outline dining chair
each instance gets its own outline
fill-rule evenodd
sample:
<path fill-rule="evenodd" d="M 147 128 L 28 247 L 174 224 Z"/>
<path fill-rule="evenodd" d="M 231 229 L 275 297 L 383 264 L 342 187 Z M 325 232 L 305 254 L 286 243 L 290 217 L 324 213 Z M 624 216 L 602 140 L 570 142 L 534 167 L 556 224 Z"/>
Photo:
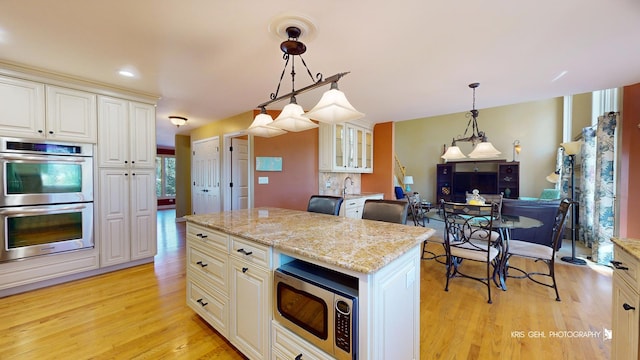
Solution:
<path fill-rule="evenodd" d="M 556 301 L 561 301 L 557 287 L 555 276 L 555 257 L 558 246 L 562 239 L 563 228 L 566 221 L 568 211 L 573 202 L 565 198 L 560 202 L 553 225 L 552 237 L 549 244 L 540 244 L 518 239 L 509 239 L 506 252 L 506 277 L 517 278 L 528 278 L 534 282 L 555 289 Z M 548 272 L 528 272 L 522 269 L 509 264 L 509 259 L 515 256 L 531 260 L 536 262 L 540 261 L 545 263 L 547 267 Z M 518 271 L 521 275 L 513 276 L 508 274 L 511 269 Z M 551 279 L 551 283 L 539 280 L 539 277 L 546 277 Z"/>
<path fill-rule="evenodd" d="M 319 195 L 312 195 L 309 200 L 307 208 L 308 212 L 322 213 L 336 216 L 339 215 L 340 208 L 343 201 L 342 197 L 335 196 Z"/>
<path fill-rule="evenodd" d="M 418 192 L 413 194 L 414 195 L 408 197 L 409 210 L 415 226 L 419 226 L 426 227 L 425 219 L 427 219 L 425 211 L 421 206 L 421 200 Z M 444 250 L 444 238 L 436 235 L 430 237 L 426 240 L 424 240 L 423 245 L 421 259 L 426 260 L 435 260 L 441 263 L 445 263 L 446 262 L 440 258 L 446 257 L 446 253 L 437 254 L 427 248 L 428 243 L 436 243 L 442 245 Z"/>
<path fill-rule="evenodd" d="M 450 279 L 457 277 L 464 277 L 478 281 L 486 285 L 488 296 L 488 303 L 492 303 L 491 292 L 491 280 L 496 281 L 495 278 L 500 270 L 500 254 L 502 247 L 500 241 L 491 241 L 492 235 L 494 218 L 497 213 L 497 203 L 482 205 L 473 205 L 460 203 L 442 202 L 445 226 L 444 238 L 446 255 L 446 280 L 445 291 L 448 291 Z M 463 260 L 467 260 L 486 264 L 486 272 L 485 276 L 462 272 L 467 270 L 462 268 Z"/>
<path fill-rule="evenodd" d="M 492 204 L 496 204 L 497 208 L 497 212 L 494 216 L 494 220 L 500 219 L 503 200 L 503 193 L 498 194 L 478 194 L 485 199 L 485 203 Z M 491 242 L 495 242 L 499 239 L 500 235 L 499 231 L 492 230 L 490 240 Z M 466 236 L 475 236 L 469 232 Z M 470 195 L 467 191 L 467 197 Z M 478 240 L 483 240 L 481 239 L 475 239 Z"/>
<path fill-rule="evenodd" d="M 402 224 L 406 224 L 409 203 L 406 201 L 375 199 L 367 199 L 364 204 L 362 219 L 374 220 Z"/>

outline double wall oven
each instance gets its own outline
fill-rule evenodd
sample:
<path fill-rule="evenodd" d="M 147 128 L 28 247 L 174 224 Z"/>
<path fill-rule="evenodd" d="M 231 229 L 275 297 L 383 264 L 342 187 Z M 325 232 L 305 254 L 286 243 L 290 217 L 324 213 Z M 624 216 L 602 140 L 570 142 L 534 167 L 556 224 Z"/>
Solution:
<path fill-rule="evenodd" d="M 94 247 L 93 210 L 93 144 L 76 144 L 42 140 L 37 141 L 0 137 L 0 175 L 2 182 L 2 190 L 0 196 L 0 234 L 2 246 L 0 250 L 0 262 L 16 260 L 37 256 Z"/>

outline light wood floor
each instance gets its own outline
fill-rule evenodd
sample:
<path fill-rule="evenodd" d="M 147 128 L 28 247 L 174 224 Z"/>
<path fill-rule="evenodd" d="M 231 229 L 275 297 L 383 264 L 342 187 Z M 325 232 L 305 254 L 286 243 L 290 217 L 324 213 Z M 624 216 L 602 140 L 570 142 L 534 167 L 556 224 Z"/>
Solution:
<path fill-rule="evenodd" d="M 158 227 L 159 253 L 154 263 L 0 299 L 0 359 L 243 359 L 239 353 L 185 305 L 185 278 L 184 223 L 174 224 L 173 211 L 160 211 Z M 444 292 L 444 266 L 433 261 L 422 261 L 421 278 L 421 359 L 609 359 L 611 341 L 603 339 L 602 329 L 611 329 L 611 270 L 599 266 L 581 267 L 558 263 L 556 267 L 562 301 L 557 303 L 551 290 L 524 280 L 509 279 L 506 292 L 493 288 L 493 305 L 486 302 L 486 288 L 479 283 L 468 279 L 453 279 L 448 292 Z M 579 337 L 578 331 L 601 332 L 597 337 Z"/>

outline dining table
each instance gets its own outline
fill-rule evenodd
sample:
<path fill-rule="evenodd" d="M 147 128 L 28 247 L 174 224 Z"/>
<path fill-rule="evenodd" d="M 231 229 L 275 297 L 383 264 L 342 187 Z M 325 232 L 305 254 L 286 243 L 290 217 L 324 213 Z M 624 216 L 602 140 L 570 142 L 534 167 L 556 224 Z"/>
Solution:
<path fill-rule="evenodd" d="M 537 219 L 529 217 L 517 215 L 510 215 L 500 214 L 492 221 L 492 226 L 500 235 L 500 249 L 499 260 L 496 269 L 497 281 L 494 277 L 495 284 L 503 290 L 507 289 L 505 281 L 507 266 L 509 242 L 511 238 L 511 229 L 523 229 L 534 228 L 542 226 L 543 222 Z M 426 213 L 425 217 L 431 220 L 444 222 L 444 213 L 439 209 L 438 211 L 431 211 Z"/>

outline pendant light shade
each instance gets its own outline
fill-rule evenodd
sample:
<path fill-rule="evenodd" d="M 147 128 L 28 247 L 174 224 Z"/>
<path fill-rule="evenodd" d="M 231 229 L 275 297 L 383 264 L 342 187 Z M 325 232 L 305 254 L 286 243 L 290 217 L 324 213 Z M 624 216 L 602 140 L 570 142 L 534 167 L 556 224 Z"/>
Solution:
<path fill-rule="evenodd" d="M 469 154 L 469 158 L 477 159 L 486 158 L 492 158 L 497 156 L 502 153 L 496 149 L 490 142 L 480 142 L 474 147 L 473 151 Z"/>
<path fill-rule="evenodd" d="M 267 114 L 265 109 L 262 109 L 261 113 L 257 115 L 248 130 L 249 133 L 255 136 L 267 137 L 271 137 L 279 135 L 286 133 L 286 131 L 272 126 L 273 120 L 271 116 Z"/>
<path fill-rule="evenodd" d="M 457 160 L 466 158 L 466 157 L 462 152 L 458 146 L 450 146 L 446 151 L 441 157 L 442 159 L 449 160 Z"/>
<path fill-rule="evenodd" d="M 316 106 L 309 111 L 304 116 L 308 118 L 327 123 L 337 123 L 356 120 L 365 116 L 366 115 L 356 110 L 349 102 L 343 92 L 338 89 L 337 82 L 332 82 L 331 89 L 325 92 Z"/>
<path fill-rule="evenodd" d="M 285 106 L 279 116 L 273 121 L 272 126 L 284 130 L 291 132 L 297 132 L 307 130 L 318 127 L 318 124 L 303 116 L 304 112 L 303 108 L 297 104 L 294 97 L 291 98 L 291 103 Z"/>

